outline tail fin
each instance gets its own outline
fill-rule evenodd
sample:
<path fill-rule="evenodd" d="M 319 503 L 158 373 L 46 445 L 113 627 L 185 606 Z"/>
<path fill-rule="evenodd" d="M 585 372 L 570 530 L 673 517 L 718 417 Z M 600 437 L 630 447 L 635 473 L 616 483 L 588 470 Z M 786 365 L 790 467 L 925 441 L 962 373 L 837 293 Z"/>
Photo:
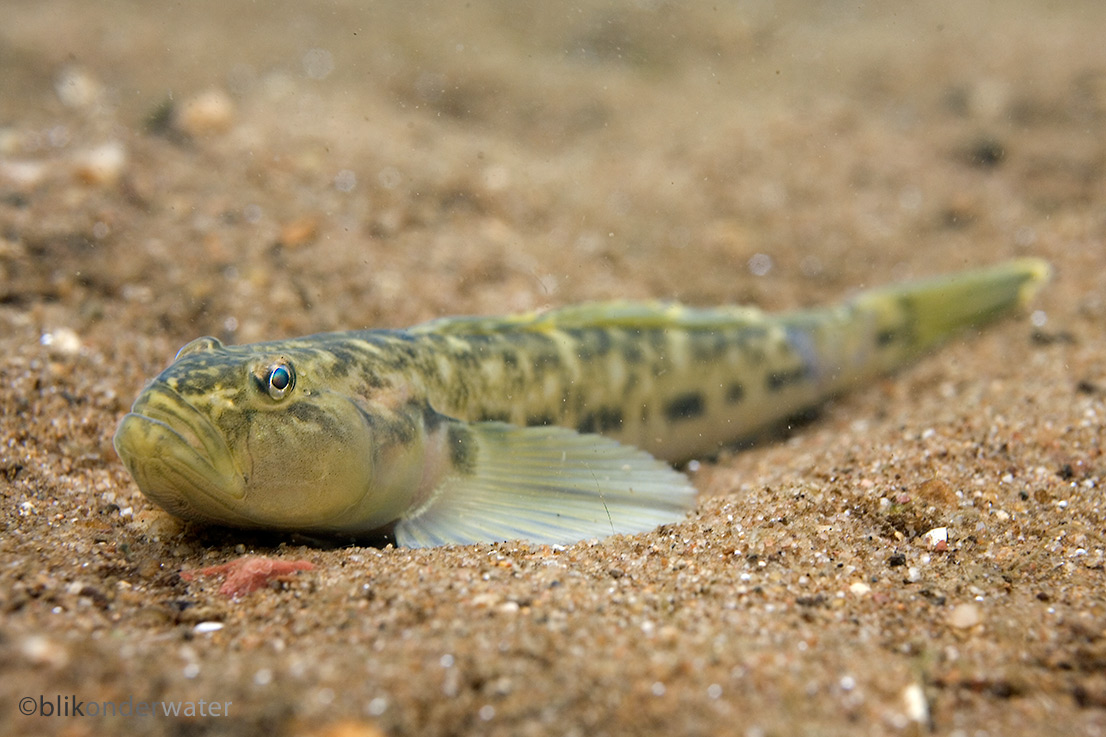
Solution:
<path fill-rule="evenodd" d="M 1051 274 L 1050 266 L 1041 259 L 1024 258 L 981 269 L 862 292 L 849 303 L 860 312 L 869 314 L 876 319 L 876 341 L 878 345 L 896 344 L 908 356 L 926 351 L 963 329 L 986 323 L 1027 304 Z"/>
<path fill-rule="evenodd" d="M 795 312 L 783 317 L 790 341 L 806 359 L 807 367 L 822 394 L 837 393 L 871 378 L 894 370 L 964 329 L 988 322 L 1025 305 L 1049 277 L 1051 270 L 1047 263 L 1038 259 L 1026 258 L 1006 262 L 992 267 L 864 291 L 836 308 Z"/>

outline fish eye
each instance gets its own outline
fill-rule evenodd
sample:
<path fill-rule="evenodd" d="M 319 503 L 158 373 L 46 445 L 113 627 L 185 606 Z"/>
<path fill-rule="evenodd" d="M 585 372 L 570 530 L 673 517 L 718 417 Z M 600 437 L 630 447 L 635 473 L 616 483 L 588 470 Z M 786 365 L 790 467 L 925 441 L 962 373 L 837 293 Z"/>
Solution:
<path fill-rule="evenodd" d="M 291 363 L 280 359 L 269 367 L 264 383 L 267 392 L 272 399 L 279 400 L 285 397 L 293 388 L 295 384 L 295 374 Z"/>

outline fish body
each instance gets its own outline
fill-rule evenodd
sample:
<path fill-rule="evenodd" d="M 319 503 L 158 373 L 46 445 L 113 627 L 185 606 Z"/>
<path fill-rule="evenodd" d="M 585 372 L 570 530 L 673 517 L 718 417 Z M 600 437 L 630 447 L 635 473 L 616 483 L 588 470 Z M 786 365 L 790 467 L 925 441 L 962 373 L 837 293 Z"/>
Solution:
<path fill-rule="evenodd" d="M 192 341 L 140 395 L 116 432 L 115 447 L 143 493 L 167 510 L 184 518 L 228 526 L 358 536 L 391 532 L 399 544 L 414 546 L 520 539 L 553 544 L 643 530 L 681 519 L 694 504 L 695 489 L 667 463 L 715 453 L 831 396 L 906 363 L 964 327 L 983 323 L 1026 303 L 1050 272 L 1044 261 L 1023 259 L 959 275 L 866 291 L 833 307 L 767 315 L 752 307 L 693 308 L 658 302 L 595 303 L 517 316 L 444 318 L 405 330 L 352 331 L 229 347 L 210 337 Z"/>

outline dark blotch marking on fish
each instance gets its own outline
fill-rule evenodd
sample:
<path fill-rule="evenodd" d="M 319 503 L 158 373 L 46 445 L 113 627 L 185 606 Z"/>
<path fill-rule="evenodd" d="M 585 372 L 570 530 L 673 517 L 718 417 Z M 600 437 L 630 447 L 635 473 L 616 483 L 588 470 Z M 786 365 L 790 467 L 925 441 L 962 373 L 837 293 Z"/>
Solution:
<path fill-rule="evenodd" d="M 193 355 L 189 355 L 186 359 L 171 366 L 158 378 L 184 397 L 206 394 L 217 388 L 239 385 L 244 368 L 241 364 L 219 365 L 209 361 L 203 361 L 199 370 L 196 369 Z M 196 357 L 207 358 L 202 354 L 196 354 Z M 181 363 L 187 364 L 181 367 Z"/>
<path fill-rule="evenodd" d="M 581 361 L 586 362 L 590 360 L 594 357 L 594 348 L 591 344 L 588 331 L 578 328 L 570 328 L 560 331 L 572 341 L 573 345 L 573 354 Z"/>
<path fill-rule="evenodd" d="M 884 347 L 894 343 L 897 339 L 900 331 L 893 329 L 885 329 L 879 331 L 876 336 L 876 344 L 880 347 Z"/>
<path fill-rule="evenodd" d="M 384 443 L 408 443 L 413 442 L 419 433 L 416 416 L 408 413 L 397 413 L 389 417 L 384 417 L 382 422 L 378 422 L 376 430 L 377 436 L 382 439 Z"/>
<path fill-rule="evenodd" d="M 356 371 L 371 388 L 378 389 L 382 388 L 388 384 L 372 369 L 372 364 L 389 360 L 380 358 L 371 354 L 357 351 L 356 347 L 346 347 L 334 345 L 327 349 L 337 361 L 332 367 L 333 375 L 337 378 L 342 378 Z"/>
<path fill-rule="evenodd" d="M 477 356 L 484 357 L 488 352 L 489 345 L 495 346 L 497 342 L 492 336 L 483 334 L 472 334 L 464 337 L 467 344 Z"/>
<path fill-rule="evenodd" d="M 577 426 L 577 430 L 582 433 L 603 433 L 621 428 L 623 421 L 623 414 L 620 409 L 612 407 L 602 407 L 586 414 Z"/>
<path fill-rule="evenodd" d="M 610 331 L 606 329 L 600 329 L 595 331 L 597 344 L 596 351 L 598 355 L 603 356 L 607 355 L 612 350 L 613 344 L 613 339 Z"/>
<path fill-rule="evenodd" d="M 556 353 L 541 353 L 533 358 L 533 367 L 535 376 L 542 376 L 547 370 L 559 370 L 562 364 L 560 355 Z"/>
<path fill-rule="evenodd" d="M 481 367 L 481 360 L 475 351 L 467 351 L 454 351 L 448 354 L 455 363 L 457 368 L 465 372 L 471 372 Z M 434 370 L 440 373 L 440 368 Z"/>
<path fill-rule="evenodd" d="M 555 418 L 550 414 L 543 413 L 541 414 L 528 415 L 526 419 L 526 426 L 546 426 L 555 424 Z"/>
<path fill-rule="evenodd" d="M 297 402 L 287 406 L 285 410 L 288 415 L 302 422 L 317 425 L 328 435 L 337 438 L 346 435 L 330 413 L 310 402 L 304 402 Z"/>
<path fill-rule="evenodd" d="M 356 369 L 364 367 L 369 358 L 368 354 L 358 351 L 352 346 L 347 347 L 337 343 L 332 343 L 326 346 L 326 351 L 333 357 L 334 361 L 330 362 L 330 368 L 333 378 L 344 378 Z"/>
<path fill-rule="evenodd" d="M 700 392 L 688 392 L 677 396 L 665 404 L 664 409 L 665 417 L 670 421 L 693 419 L 702 415 L 705 411 L 706 404 L 704 395 Z"/>
<path fill-rule="evenodd" d="M 784 432 L 789 433 L 813 422 L 818 419 L 821 414 L 821 408 L 817 405 L 804 408 L 788 415 L 782 422 Z"/>
<path fill-rule="evenodd" d="M 745 395 L 745 389 L 742 383 L 738 382 L 733 382 L 726 388 L 725 395 L 725 400 L 727 404 L 736 404 L 742 401 Z"/>
<path fill-rule="evenodd" d="M 612 347 L 612 339 L 607 329 L 592 329 L 588 330 L 578 329 L 573 329 L 564 331 L 576 344 L 575 354 L 584 363 L 607 355 Z"/>
<path fill-rule="evenodd" d="M 510 412 L 485 411 L 479 416 L 478 421 L 487 422 L 510 422 Z"/>
<path fill-rule="evenodd" d="M 668 340 L 664 330 L 658 329 L 650 329 L 643 333 L 651 347 L 656 351 L 659 356 L 663 357 L 668 346 Z"/>
<path fill-rule="evenodd" d="M 411 400 L 409 405 L 418 410 L 422 415 L 424 427 L 427 433 L 433 433 L 447 418 L 436 411 L 424 400 Z"/>
<path fill-rule="evenodd" d="M 518 367 L 519 364 L 518 355 L 514 350 L 504 350 L 501 355 L 503 362 L 505 366 L 513 369 Z"/>
<path fill-rule="evenodd" d="M 645 354 L 638 342 L 640 339 L 640 331 L 633 331 L 622 334 L 620 338 L 620 350 L 624 359 L 628 365 L 633 366 L 642 363 L 645 359 Z"/>
<path fill-rule="evenodd" d="M 395 341 L 392 338 L 392 334 L 398 331 L 384 330 L 368 330 L 354 332 L 352 336 L 378 349 L 385 350 L 391 347 Z M 322 345 L 332 350 L 334 346 L 340 346 L 345 342 L 346 336 L 341 333 L 333 333 L 335 334 L 321 336 Z"/>
<path fill-rule="evenodd" d="M 470 474 L 475 470 L 478 452 L 473 434 L 469 430 L 459 423 L 454 423 L 449 426 L 447 434 L 447 441 L 449 446 L 452 465 L 457 470 L 463 473 Z"/>
<path fill-rule="evenodd" d="M 710 363 L 718 361 L 725 355 L 729 347 L 724 333 L 716 330 L 701 332 L 693 332 L 689 334 L 691 355 L 694 361 L 702 363 Z"/>
<path fill-rule="evenodd" d="M 635 388 L 640 380 L 639 372 L 631 371 L 626 374 L 623 387 L 623 392 L 624 398 L 629 398 Z"/>
<path fill-rule="evenodd" d="M 748 365 L 755 366 L 762 364 L 766 361 L 765 345 L 768 334 L 766 329 L 762 327 L 746 327 L 738 332 L 735 339 L 741 353 Z"/>
<path fill-rule="evenodd" d="M 768 374 L 765 381 L 766 388 L 771 392 L 778 392 L 791 385 L 802 382 L 807 378 L 808 373 L 805 367 L 800 367 L 795 369 L 780 371 L 775 371 Z"/>
<path fill-rule="evenodd" d="M 909 345 L 917 341 L 918 315 L 917 306 L 914 300 L 909 296 L 903 295 L 898 300 L 898 304 L 904 315 L 904 321 L 897 329 Z"/>

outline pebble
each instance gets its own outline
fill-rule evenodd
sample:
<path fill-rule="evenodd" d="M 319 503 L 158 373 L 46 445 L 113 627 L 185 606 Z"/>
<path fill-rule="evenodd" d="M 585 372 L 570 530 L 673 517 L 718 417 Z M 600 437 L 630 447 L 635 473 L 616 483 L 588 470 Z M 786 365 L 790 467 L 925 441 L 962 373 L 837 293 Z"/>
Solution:
<path fill-rule="evenodd" d="M 55 79 L 54 88 L 59 100 L 67 108 L 88 108 L 99 100 L 103 91 L 101 83 L 86 69 L 76 66 L 69 66 L 62 69 Z"/>
<path fill-rule="evenodd" d="M 968 603 L 958 605 L 951 611 L 948 617 L 948 622 L 950 626 L 959 629 L 968 629 L 979 625 L 983 620 L 981 608 L 975 604 Z"/>
<path fill-rule="evenodd" d="M 82 345 L 81 341 L 76 332 L 69 328 L 63 327 L 42 334 L 40 338 L 40 344 L 47 348 L 51 354 L 60 357 L 70 357 L 76 355 L 80 352 Z"/>
<path fill-rule="evenodd" d="M 0 161 L 0 179 L 20 190 L 26 191 L 34 188 L 45 179 L 47 172 L 47 166 L 44 162 L 25 160 Z"/>
<path fill-rule="evenodd" d="M 283 225 L 280 232 L 279 241 L 285 247 L 292 248 L 312 242 L 317 237 L 319 229 L 319 218 L 312 215 L 306 215 L 295 219 Z"/>
<path fill-rule="evenodd" d="M 137 529 L 153 540 L 166 540 L 182 532 L 184 528 L 183 523 L 177 518 L 159 509 L 149 509 L 139 512 L 134 518 L 134 523 Z"/>
<path fill-rule="evenodd" d="M 20 645 L 20 651 L 24 658 L 35 665 L 44 665 L 56 668 L 63 668 L 69 663 L 69 655 L 65 648 L 47 637 L 40 635 L 32 635 L 23 640 Z"/>
<path fill-rule="evenodd" d="M 948 536 L 948 527 L 938 527 L 929 530 L 921 536 L 925 545 L 931 549 L 943 549 L 947 548 Z"/>
<path fill-rule="evenodd" d="M 123 144 L 118 141 L 110 141 L 76 156 L 74 163 L 74 175 L 81 181 L 87 184 L 99 186 L 109 186 L 118 182 L 127 163 L 127 153 Z"/>
<path fill-rule="evenodd" d="M 225 91 L 213 88 L 201 92 L 187 99 L 173 113 L 173 126 L 178 130 L 190 136 L 197 137 L 221 133 L 229 129 L 233 123 L 235 110 L 233 101 Z"/>
<path fill-rule="evenodd" d="M 905 713 L 908 719 L 914 722 L 921 723 L 927 723 L 929 720 L 929 713 L 927 701 L 921 685 L 915 683 L 907 686 L 902 693 L 902 698 Z"/>
<path fill-rule="evenodd" d="M 223 629 L 225 625 L 221 622 L 215 621 L 204 621 L 196 624 L 193 629 L 197 634 L 203 634 L 212 633 Z"/>

